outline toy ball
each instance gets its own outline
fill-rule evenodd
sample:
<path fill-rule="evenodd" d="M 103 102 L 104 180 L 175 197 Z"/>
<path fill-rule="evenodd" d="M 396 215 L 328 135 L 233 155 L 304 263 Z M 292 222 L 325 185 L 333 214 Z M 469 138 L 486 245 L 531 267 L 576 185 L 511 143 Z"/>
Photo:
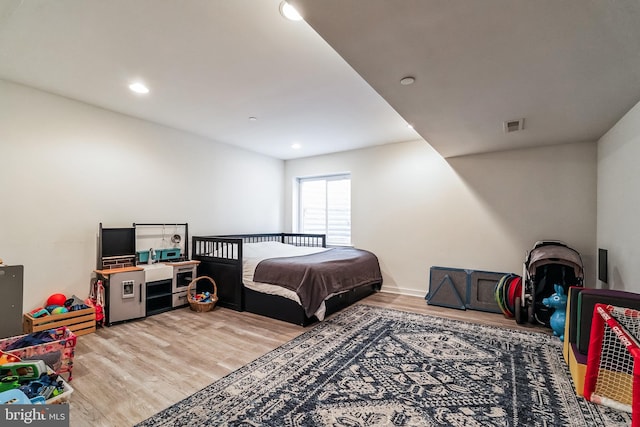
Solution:
<path fill-rule="evenodd" d="M 50 313 L 52 313 L 54 309 L 55 309 L 61 306 L 55 305 L 47 305 L 44 309 Z"/>
<path fill-rule="evenodd" d="M 53 314 L 62 314 L 68 312 L 68 310 L 67 308 L 63 306 L 60 306 L 55 308 L 50 312 Z"/>
<path fill-rule="evenodd" d="M 60 306 L 64 306 L 65 302 L 67 299 L 65 295 L 60 293 L 55 293 L 48 297 L 46 305 L 48 306 L 53 305 Z"/>

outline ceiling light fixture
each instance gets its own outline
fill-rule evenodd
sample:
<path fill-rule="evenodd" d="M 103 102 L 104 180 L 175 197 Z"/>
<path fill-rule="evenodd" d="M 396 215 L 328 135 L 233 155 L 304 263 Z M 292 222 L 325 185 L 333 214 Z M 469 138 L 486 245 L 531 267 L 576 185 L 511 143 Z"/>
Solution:
<path fill-rule="evenodd" d="M 290 5 L 287 1 L 282 1 L 280 4 L 279 9 L 282 16 L 289 20 L 295 21 L 299 21 L 303 19 L 301 15 L 296 11 L 294 7 Z"/>
<path fill-rule="evenodd" d="M 134 92 L 141 94 L 145 94 L 149 93 L 149 89 L 142 83 L 140 82 L 136 82 L 129 85 L 129 89 Z"/>
<path fill-rule="evenodd" d="M 297 143 L 295 143 L 291 145 L 291 148 L 296 150 L 301 148 L 301 144 Z"/>
<path fill-rule="evenodd" d="M 415 78 L 411 76 L 406 76 L 400 80 L 400 84 L 405 86 L 413 84 L 415 82 Z"/>
<path fill-rule="evenodd" d="M 248 118 L 248 120 L 253 122 L 257 121 L 257 118 L 254 116 L 252 116 Z"/>
<path fill-rule="evenodd" d="M 412 129 L 414 128 L 412 124 L 407 124 L 407 128 Z"/>

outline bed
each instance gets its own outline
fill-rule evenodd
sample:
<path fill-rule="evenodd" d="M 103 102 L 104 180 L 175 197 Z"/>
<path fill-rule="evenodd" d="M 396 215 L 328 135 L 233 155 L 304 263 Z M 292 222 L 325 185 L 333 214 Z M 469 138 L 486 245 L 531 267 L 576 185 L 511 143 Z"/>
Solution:
<path fill-rule="evenodd" d="M 197 274 L 212 277 L 218 286 L 219 306 L 241 311 L 245 311 L 304 326 L 311 324 L 379 290 L 382 284 L 382 279 L 377 258 L 370 252 L 352 248 L 326 248 L 326 235 L 290 233 L 269 233 L 217 236 L 195 236 L 192 240 L 192 259 L 200 262 Z M 321 290 L 303 290 L 296 284 L 297 280 L 314 281 Z M 290 282 L 277 284 L 282 280 Z"/>

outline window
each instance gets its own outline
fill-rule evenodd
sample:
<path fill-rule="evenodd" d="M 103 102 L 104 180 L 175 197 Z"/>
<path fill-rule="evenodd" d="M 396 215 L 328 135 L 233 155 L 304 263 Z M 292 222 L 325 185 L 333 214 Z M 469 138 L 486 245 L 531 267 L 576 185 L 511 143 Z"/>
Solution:
<path fill-rule="evenodd" d="M 327 245 L 351 245 L 351 197 L 350 174 L 335 175 L 307 178 L 298 178 L 298 187 L 299 191 L 298 198 L 298 226 L 300 233 L 314 233 L 327 234 Z"/>

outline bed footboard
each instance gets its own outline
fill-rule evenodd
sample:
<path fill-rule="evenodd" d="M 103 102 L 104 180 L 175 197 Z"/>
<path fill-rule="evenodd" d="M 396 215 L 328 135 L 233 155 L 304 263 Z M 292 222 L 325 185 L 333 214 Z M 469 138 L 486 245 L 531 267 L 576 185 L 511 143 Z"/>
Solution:
<path fill-rule="evenodd" d="M 198 276 L 209 276 L 216 282 L 218 295 L 218 305 L 238 311 L 244 311 L 242 292 L 242 239 L 236 238 L 214 237 L 197 237 L 192 238 L 192 259 L 200 261 L 197 270 Z M 196 289 L 197 293 L 201 291 Z"/>

